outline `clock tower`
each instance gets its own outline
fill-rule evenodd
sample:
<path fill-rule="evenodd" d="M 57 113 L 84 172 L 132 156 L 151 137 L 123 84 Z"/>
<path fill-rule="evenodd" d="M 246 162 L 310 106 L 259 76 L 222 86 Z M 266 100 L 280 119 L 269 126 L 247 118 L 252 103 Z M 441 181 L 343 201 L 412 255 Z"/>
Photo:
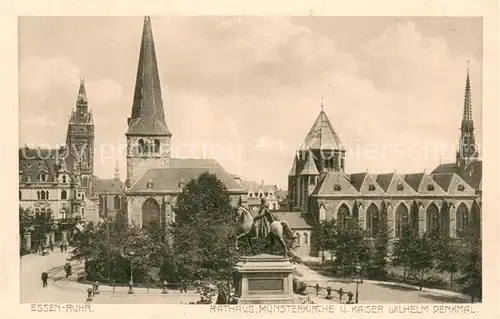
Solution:
<path fill-rule="evenodd" d="M 84 80 L 82 77 L 80 84 L 76 105 L 76 109 L 73 110 L 69 120 L 66 141 L 66 145 L 69 157 L 68 160 L 74 163 L 71 167 L 78 167 L 81 175 L 81 185 L 86 188 L 88 195 L 90 192 L 94 171 L 94 126 L 92 112 L 89 110 Z"/>

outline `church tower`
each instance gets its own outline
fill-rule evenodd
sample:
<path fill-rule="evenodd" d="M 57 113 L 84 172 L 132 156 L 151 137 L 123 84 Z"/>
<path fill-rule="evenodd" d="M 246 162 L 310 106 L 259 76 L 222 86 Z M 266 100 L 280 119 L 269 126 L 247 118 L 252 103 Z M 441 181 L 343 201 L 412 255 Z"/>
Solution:
<path fill-rule="evenodd" d="M 166 124 L 158 69 L 150 17 L 145 17 L 144 21 L 134 95 L 131 115 L 127 122 L 128 128 L 126 133 L 127 147 L 127 170 L 126 183 L 127 187 L 131 187 L 145 171 L 151 168 L 165 168 L 170 166 L 170 146 L 171 134 Z"/>
<path fill-rule="evenodd" d="M 69 166 L 73 162 L 73 167 L 78 165 L 82 186 L 87 189 L 87 194 L 89 194 L 94 174 L 94 137 L 95 137 L 92 113 L 89 109 L 84 79 L 81 79 L 76 104 L 76 109 L 71 113 L 67 131 L 66 142 L 67 150 L 69 154 L 68 161 Z"/>
<path fill-rule="evenodd" d="M 469 68 L 467 70 L 464 101 L 462 122 L 461 123 L 459 143 L 456 158 L 456 163 L 461 173 L 465 170 L 468 164 L 478 159 L 478 147 L 475 141 L 475 131 L 472 115 L 472 111 L 471 90 Z"/>
<path fill-rule="evenodd" d="M 321 110 L 304 141 L 297 152 L 289 176 L 289 184 L 288 188 L 290 209 L 294 211 L 305 209 L 308 203 L 309 196 L 320 180 L 330 171 L 344 171 L 346 152 L 327 115 L 323 108 L 323 101 L 321 101 Z"/>

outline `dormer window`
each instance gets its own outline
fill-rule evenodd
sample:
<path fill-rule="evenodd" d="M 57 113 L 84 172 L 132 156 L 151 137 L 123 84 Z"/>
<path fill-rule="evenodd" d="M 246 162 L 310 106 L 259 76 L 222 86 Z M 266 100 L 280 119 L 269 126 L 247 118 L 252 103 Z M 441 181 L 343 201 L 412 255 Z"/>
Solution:
<path fill-rule="evenodd" d="M 37 164 L 38 168 L 41 168 L 43 166 L 41 165 L 43 164 L 39 163 Z"/>
<path fill-rule="evenodd" d="M 334 191 L 341 191 L 341 186 L 339 184 L 335 184 L 334 187 Z"/>
<path fill-rule="evenodd" d="M 457 188 L 459 192 L 460 191 L 464 191 L 465 190 L 465 186 L 463 184 L 459 184 Z"/>
<path fill-rule="evenodd" d="M 397 187 L 398 192 L 399 191 L 403 191 L 404 189 L 404 188 L 403 184 L 398 184 Z"/>
<path fill-rule="evenodd" d="M 153 188 L 153 182 L 152 178 L 150 178 L 147 183 L 146 187 L 149 189 Z"/>
<path fill-rule="evenodd" d="M 376 188 L 374 184 L 369 184 L 368 189 L 370 191 L 375 191 Z"/>
<path fill-rule="evenodd" d="M 431 191 L 435 190 L 435 188 L 433 184 L 428 184 L 427 188 L 430 192 Z"/>

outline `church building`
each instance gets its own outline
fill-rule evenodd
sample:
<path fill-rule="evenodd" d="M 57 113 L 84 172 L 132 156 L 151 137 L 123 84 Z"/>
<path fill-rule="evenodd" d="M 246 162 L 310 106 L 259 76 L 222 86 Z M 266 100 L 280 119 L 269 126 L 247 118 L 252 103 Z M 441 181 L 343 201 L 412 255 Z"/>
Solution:
<path fill-rule="evenodd" d="M 445 234 L 455 237 L 463 230 L 469 227 L 476 227 L 480 229 L 481 209 L 482 163 L 479 159 L 478 148 L 476 144 L 473 124 L 469 72 L 467 72 L 464 106 L 460 140 L 455 163 L 439 165 L 434 171 L 409 174 L 396 172 L 386 173 L 373 173 L 369 172 L 347 173 L 345 169 L 347 154 L 323 107 L 295 157 L 288 178 L 289 210 L 302 217 L 312 229 L 323 220 L 336 219 L 338 226 L 344 227 L 348 219 L 355 218 L 363 228 L 373 237 L 377 223 L 386 222 L 391 237 L 395 239 L 402 235 L 403 225 L 409 225 L 418 231 L 420 235 L 439 227 Z M 302 255 L 317 254 L 313 244 L 309 251 L 301 249 Z"/>
<path fill-rule="evenodd" d="M 204 172 L 215 174 L 226 186 L 231 196 L 232 202 L 235 206 L 241 201 L 245 201 L 247 192 L 215 159 L 180 159 L 171 157 L 171 142 L 172 134 L 168 128 L 164 109 L 151 23 L 150 17 L 144 19 L 143 29 L 131 116 L 127 120 L 128 129 L 126 133 L 127 151 L 126 201 L 129 220 L 133 223 L 142 227 L 147 227 L 152 222 L 168 222 L 176 220 L 173 210 L 177 196 L 188 181 L 197 177 Z"/>

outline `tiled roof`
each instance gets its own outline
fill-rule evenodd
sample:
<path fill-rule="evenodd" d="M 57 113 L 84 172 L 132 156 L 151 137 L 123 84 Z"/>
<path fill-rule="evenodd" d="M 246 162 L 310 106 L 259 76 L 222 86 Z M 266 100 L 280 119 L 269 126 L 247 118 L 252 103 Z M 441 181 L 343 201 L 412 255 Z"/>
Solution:
<path fill-rule="evenodd" d="M 181 182 L 187 182 L 198 177 L 200 175 L 205 172 L 216 175 L 225 185 L 229 191 L 241 193 L 246 192 L 237 181 L 219 165 L 215 165 L 216 161 L 202 159 L 186 161 L 186 166 L 183 165 L 183 159 L 178 159 L 172 163 L 172 167 L 166 168 L 155 168 L 147 170 L 133 186 L 131 187 L 130 192 L 175 192 L 180 191 L 179 184 Z M 147 186 L 150 180 L 153 182 L 152 188 L 148 188 Z"/>
<path fill-rule="evenodd" d="M 288 175 L 291 176 L 295 176 L 297 173 L 297 156 L 294 156 L 294 160 L 292 166 Z"/>
<path fill-rule="evenodd" d="M 300 174 L 301 175 L 319 175 L 318 169 L 317 168 L 314 162 L 312 153 L 309 153 L 309 156 L 307 156 L 307 161 L 302 170 Z"/>
<path fill-rule="evenodd" d="M 19 177 L 21 182 L 26 182 L 29 175 L 32 182 L 39 182 L 39 177 L 42 172 L 47 175 L 46 180 L 48 182 L 52 182 L 57 175 L 57 171 L 60 167 L 59 165 L 63 162 L 64 158 L 68 159 L 68 155 L 64 150 L 64 148 L 56 149 L 32 148 L 24 147 L 18 149 L 19 163 L 18 161 L 19 169 L 22 173 Z M 70 167 L 66 161 L 67 169 L 71 180 L 73 180 Z"/>
<path fill-rule="evenodd" d="M 367 174 L 366 172 L 364 173 L 357 173 L 348 175 L 349 178 L 351 183 L 356 190 L 359 191 Z"/>
<path fill-rule="evenodd" d="M 338 195 L 338 196 L 349 195 L 357 195 L 358 193 L 356 189 L 352 186 L 347 176 L 343 172 L 329 171 L 314 190 L 311 195 L 325 196 Z"/>
<path fill-rule="evenodd" d="M 455 174 L 453 173 L 441 173 L 439 174 L 431 174 L 432 179 L 442 188 L 446 191 L 448 191 L 451 183 Z"/>
<path fill-rule="evenodd" d="M 417 192 L 419 191 L 419 188 L 424 177 L 424 173 L 415 173 L 411 174 L 406 174 L 404 178 L 405 182 L 410 186 Z"/>
<path fill-rule="evenodd" d="M 482 161 L 473 161 L 466 167 L 464 171 L 460 176 L 471 186 L 475 189 L 479 189 L 482 179 Z"/>
<path fill-rule="evenodd" d="M 378 174 L 376 177 L 376 181 L 379 186 L 385 191 L 383 192 L 387 192 L 388 189 L 395 174 L 396 173 L 386 173 L 384 174 Z"/>
<path fill-rule="evenodd" d="M 134 96 L 131 116 L 129 119 L 127 135 L 171 135 L 166 123 L 165 118 L 161 88 L 156 56 L 152 30 L 151 21 L 149 17 L 145 17 L 144 21 L 136 80 Z"/>
<path fill-rule="evenodd" d="M 441 164 L 436 167 L 432 172 L 431 174 L 453 173 L 458 173 L 459 170 L 455 163 L 447 163 L 445 164 Z"/>
<path fill-rule="evenodd" d="M 254 181 L 242 181 L 241 183 L 244 188 L 249 191 L 258 192 L 260 188 L 261 189 L 263 193 L 268 193 L 271 191 L 276 194 L 277 190 L 278 192 L 276 185 L 266 184 L 260 184 Z"/>
<path fill-rule="evenodd" d="M 309 214 L 304 214 L 300 212 L 271 212 L 274 216 L 278 218 L 278 220 L 283 220 L 287 222 L 292 230 L 301 229 L 310 229 L 314 227 L 314 221 L 313 217 Z"/>
<path fill-rule="evenodd" d="M 96 179 L 94 178 L 92 182 L 92 193 L 95 194 L 121 194 L 125 192 L 125 185 L 122 181 L 114 179 Z"/>
<path fill-rule="evenodd" d="M 322 110 L 313 125 L 300 148 L 300 150 L 330 150 L 334 149 L 339 150 L 345 150 L 329 119 L 325 112 Z"/>

